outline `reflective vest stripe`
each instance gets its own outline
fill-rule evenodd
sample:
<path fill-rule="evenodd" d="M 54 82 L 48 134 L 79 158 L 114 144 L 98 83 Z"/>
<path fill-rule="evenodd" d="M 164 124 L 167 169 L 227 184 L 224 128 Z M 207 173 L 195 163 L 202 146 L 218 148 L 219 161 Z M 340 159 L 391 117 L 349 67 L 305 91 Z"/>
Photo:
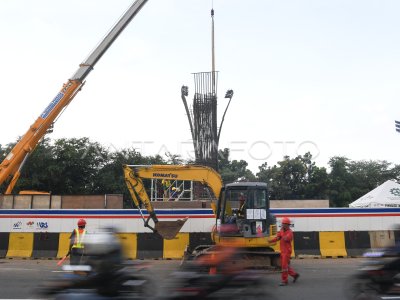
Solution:
<path fill-rule="evenodd" d="M 75 237 L 74 246 L 73 244 L 72 248 L 84 248 L 83 242 L 85 234 L 86 234 L 86 230 L 83 230 L 82 235 L 80 235 L 80 233 L 78 229 L 75 229 Z"/>

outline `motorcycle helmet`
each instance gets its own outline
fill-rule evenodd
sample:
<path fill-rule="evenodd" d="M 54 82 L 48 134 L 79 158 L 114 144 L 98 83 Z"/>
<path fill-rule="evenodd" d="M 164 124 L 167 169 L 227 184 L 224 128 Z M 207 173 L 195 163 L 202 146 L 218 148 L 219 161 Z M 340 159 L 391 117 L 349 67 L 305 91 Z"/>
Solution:
<path fill-rule="evenodd" d="M 281 223 L 284 224 L 291 225 L 291 222 L 289 218 L 287 217 L 285 217 L 283 218 Z"/>
<path fill-rule="evenodd" d="M 109 272 L 118 267 L 122 264 L 123 260 L 123 254 L 121 242 L 114 232 L 106 230 L 104 230 L 96 233 L 86 234 L 84 243 L 85 247 L 86 264 L 90 265 L 95 271 L 100 272 Z"/>
<path fill-rule="evenodd" d="M 120 243 L 117 237 L 113 234 L 109 232 L 99 232 L 97 233 L 87 234 L 85 238 L 85 253 L 88 255 L 106 255 L 120 249 Z"/>

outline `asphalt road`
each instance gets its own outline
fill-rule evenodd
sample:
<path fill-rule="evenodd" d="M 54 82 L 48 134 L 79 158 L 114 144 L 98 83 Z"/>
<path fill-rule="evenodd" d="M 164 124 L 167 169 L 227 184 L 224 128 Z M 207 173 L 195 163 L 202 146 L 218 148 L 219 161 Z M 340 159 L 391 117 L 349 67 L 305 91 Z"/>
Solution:
<path fill-rule="evenodd" d="M 316 259 L 308 258 L 306 259 L 296 259 L 292 260 L 292 265 L 301 275 L 297 283 L 281 287 L 278 285 L 280 281 L 280 273 L 265 273 L 266 282 L 265 288 L 268 293 L 268 299 L 285 300 L 295 299 L 298 300 L 304 299 L 311 300 L 324 299 L 322 300 L 345 299 L 344 292 L 344 286 L 346 281 L 361 263 L 361 259 L 350 258 L 332 259 Z M 47 280 L 60 274 L 60 267 L 56 266 L 57 260 L 44 260 L 0 259 L 0 299 L 26 299 L 41 298 L 35 292 L 35 287 Z M 177 268 L 180 262 L 171 260 L 151 260 L 153 274 L 157 277 L 156 282 L 161 283 Z"/>

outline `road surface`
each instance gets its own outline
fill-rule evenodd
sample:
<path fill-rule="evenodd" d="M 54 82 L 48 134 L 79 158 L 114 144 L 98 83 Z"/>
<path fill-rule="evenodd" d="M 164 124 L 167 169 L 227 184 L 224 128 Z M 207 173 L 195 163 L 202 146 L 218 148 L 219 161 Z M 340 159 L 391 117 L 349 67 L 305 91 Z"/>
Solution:
<path fill-rule="evenodd" d="M 361 259 L 351 258 L 329 259 L 316 259 L 309 258 L 305 259 L 296 259 L 292 260 L 292 267 L 302 275 L 294 285 L 290 282 L 289 286 L 279 287 L 280 273 L 265 273 L 266 279 L 265 289 L 268 290 L 268 299 L 285 300 L 293 299 L 298 300 L 315 300 L 319 299 L 328 300 L 344 299 L 344 286 L 346 281 L 361 263 Z M 0 299 L 36 299 L 41 298 L 35 292 L 35 287 L 46 280 L 55 276 L 60 275 L 61 270 L 56 264 L 57 260 L 5 259 L 0 259 Z M 170 260 L 151 260 L 153 273 L 157 276 L 157 282 L 163 282 L 179 265 L 180 261 Z"/>

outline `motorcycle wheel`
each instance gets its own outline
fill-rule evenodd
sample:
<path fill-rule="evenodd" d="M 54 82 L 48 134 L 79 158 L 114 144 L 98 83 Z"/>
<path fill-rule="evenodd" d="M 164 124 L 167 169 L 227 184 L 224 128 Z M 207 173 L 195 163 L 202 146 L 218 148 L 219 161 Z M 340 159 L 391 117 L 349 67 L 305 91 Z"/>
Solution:
<path fill-rule="evenodd" d="M 130 276 L 125 277 L 123 282 L 120 287 L 120 295 L 117 299 L 152 299 L 157 296 L 157 292 L 156 288 L 158 286 L 155 284 L 150 276 L 145 276 L 141 275 L 137 276 L 133 275 L 128 275 Z"/>

